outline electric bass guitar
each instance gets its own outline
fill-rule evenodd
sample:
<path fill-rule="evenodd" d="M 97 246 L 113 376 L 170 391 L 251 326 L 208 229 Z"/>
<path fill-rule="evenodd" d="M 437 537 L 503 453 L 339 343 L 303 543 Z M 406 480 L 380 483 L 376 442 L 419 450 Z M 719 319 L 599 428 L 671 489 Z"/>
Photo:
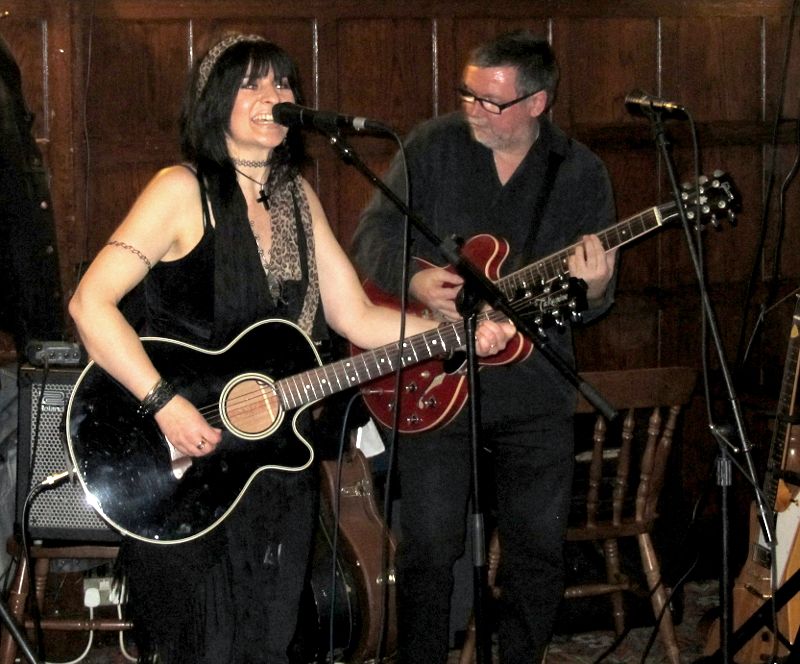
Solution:
<path fill-rule="evenodd" d="M 485 273 L 518 313 L 540 330 L 554 322 L 562 322 L 565 315 L 575 316 L 586 306 L 568 273 L 567 259 L 577 247 L 577 243 L 501 278 L 500 270 L 510 251 L 509 243 L 486 233 L 469 238 L 462 248 L 462 254 Z M 463 355 L 445 360 L 439 358 L 416 365 L 402 372 L 399 402 L 395 401 L 395 378 L 391 376 L 370 383 L 361 389 L 364 400 L 373 417 L 389 429 L 395 425 L 394 408 L 399 407 L 398 430 L 405 434 L 421 433 L 446 425 L 456 417 L 466 403 L 468 392 L 466 369 Z M 698 188 L 684 185 L 681 202 L 689 221 L 698 227 L 711 223 L 716 226 L 721 218 L 728 217 L 732 222 L 740 202 L 731 178 L 717 170 L 711 179 L 701 176 Z M 680 211 L 674 201 L 645 210 L 598 233 L 606 252 L 627 244 L 679 218 Z M 532 354 L 533 344 L 519 332 L 500 353 L 479 360 L 480 366 L 496 366 L 523 361 Z M 368 281 L 364 287 L 373 302 L 399 308 L 397 300 Z M 433 315 L 422 307 L 411 304 L 409 310 L 423 316 Z M 415 259 L 424 267 L 435 267 L 425 261 Z M 353 352 L 360 352 L 358 348 L 351 346 Z"/>
<path fill-rule="evenodd" d="M 432 330 L 323 366 L 311 340 L 295 324 L 274 318 L 251 325 L 222 350 L 209 350 L 167 338 L 151 337 L 142 339 L 146 352 L 162 376 L 201 411 L 210 423 L 223 429 L 222 441 L 212 454 L 200 457 L 181 456 L 163 435 L 152 416 L 139 416 L 137 399 L 94 362 L 90 362 L 77 380 L 66 411 L 67 448 L 89 503 L 112 526 L 125 535 L 156 543 L 169 544 L 195 539 L 219 525 L 233 509 L 257 474 L 268 469 L 293 472 L 310 466 L 315 454 L 304 436 L 303 410 L 326 397 L 389 374 L 395 370 L 464 348 L 464 323 L 443 324 Z M 506 316 L 493 312 L 484 317 L 503 321 Z"/>

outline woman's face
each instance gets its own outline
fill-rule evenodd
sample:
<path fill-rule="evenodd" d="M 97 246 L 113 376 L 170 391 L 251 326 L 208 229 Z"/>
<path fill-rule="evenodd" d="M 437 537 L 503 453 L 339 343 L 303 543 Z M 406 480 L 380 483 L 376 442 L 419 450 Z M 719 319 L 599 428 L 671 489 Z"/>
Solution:
<path fill-rule="evenodd" d="M 267 155 L 284 140 L 288 129 L 274 122 L 272 116 L 272 108 L 274 104 L 282 102 L 295 102 L 295 96 L 286 78 L 275 81 L 273 69 L 271 68 L 263 78 L 253 78 L 248 75 L 242 82 L 237 94 L 231 114 L 229 130 L 227 136 L 229 154 L 242 158 L 250 157 L 263 160 L 265 151 Z"/>

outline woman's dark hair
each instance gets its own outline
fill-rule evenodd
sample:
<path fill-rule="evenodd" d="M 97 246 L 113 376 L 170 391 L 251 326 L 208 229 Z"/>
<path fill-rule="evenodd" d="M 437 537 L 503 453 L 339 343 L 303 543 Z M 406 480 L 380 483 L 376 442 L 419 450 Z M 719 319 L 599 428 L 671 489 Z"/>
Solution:
<path fill-rule="evenodd" d="M 294 94 L 296 103 L 303 104 L 303 98 L 296 66 L 288 53 L 275 44 L 257 36 L 234 35 L 213 46 L 206 55 L 195 63 L 184 99 L 180 122 L 181 148 L 184 158 L 203 167 L 232 168 L 227 148 L 226 137 L 230 129 L 230 119 L 235 100 L 244 79 L 248 77 L 254 80 L 266 76 L 271 69 L 276 81 L 286 80 Z M 295 173 L 307 159 L 300 127 L 289 128 L 286 140 L 274 149 L 271 156 L 271 169 L 273 173 Z"/>
<path fill-rule="evenodd" d="M 555 99 L 559 75 L 557 61 L 549 43 L 528 30 L 522 29 L 500 35 L 474 49 L 468 59 L 468 64 L 480 67 L 501 67 L 508 66 L 516 68 L 518 73 L 517 86 L 517 93 L 521 95 L 531 93 L 538 90 L 546 90 L 548 98 L 547 107 L 551 106 Z"/>

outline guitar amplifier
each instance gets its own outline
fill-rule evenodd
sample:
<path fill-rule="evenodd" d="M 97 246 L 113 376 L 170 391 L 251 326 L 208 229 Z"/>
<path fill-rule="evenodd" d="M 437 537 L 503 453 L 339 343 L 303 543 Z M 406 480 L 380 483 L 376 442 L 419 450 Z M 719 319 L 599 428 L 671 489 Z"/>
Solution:
<path fill-rule="evenodd" d="M 65 414 L 72 390 L 83 368 L 52 368 L 48 369 L 21 366 L 19 374 L 17 497 L 16 520 L 18 525 L 22 524 L 24 504 L 31 490 L 49 476 L 71 469 L 66 440 Z M 32 538 L 45 540 L 117 542 L 122 538 L 115 530 L 111 529 L 87 502 L 82 485 L 75 479 L 55 486 L 43 489 L 32 499 L 28 515 L 28 532 Z"/>

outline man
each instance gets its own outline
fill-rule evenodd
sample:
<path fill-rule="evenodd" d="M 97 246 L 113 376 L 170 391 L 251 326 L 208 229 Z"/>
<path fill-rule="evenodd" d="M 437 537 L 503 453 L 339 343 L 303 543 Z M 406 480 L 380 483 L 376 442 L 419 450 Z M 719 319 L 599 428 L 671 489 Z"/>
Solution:
<path fill-rule="evenodd" d="M 18 357 L 22 357 L 30 340 L 51 340 L 64 338 L 66 331 L 64 319 L 55 226 L 48 186 L 48 176 L 32 131 L 33 115 L 28 108 L 24 96 L 20 69 L 7 43 L 0 36 L 0 264 L 2 271 L 0 278 L 0 331 L 11 335 Z M 15 504 L 18 398 L 16 362 L 3 363 L 0 357 L 0 506 L 0 541 L 4 542 L 13 532 Z M 0 569 L 7 570 L 11 562 L 3 546 L 0 550 Z"/>
<path fill-rule="evenodd" d="M 544 116 L 554 98 L 559 73 L 550 45 L 525 30 L 500 36 L 472 51 L 458 89 L 463 111 L 425 122 L 412 132 L 405 144 L 410 175 L 410 206 L 441 238 L 489 233 L 507 239 L 512 247 L 505 273 L 580 242 L 568 262 L 570 274 L 586 281 L 589 306 L 584 319 L 595 318 L 611 306 L 615 253 L 606 253 L 596 233 L 614 222 L 613 194 L 605 167 L 586 147 L 570 139 Z M 563 537 L 570 500 L 573 459 L 572 418 L 577 392 L 543 356 L 535 351 L 529 360 L 481 371 L 483 444 L 491 449 L 497 502 L 497 523 L 502 553 L 497 581 L 501 591 L 497 617 L 501 662 L 526 664 L 542 661 L 563 592 Z M 450 598 L 453 585 L 452 565 L 464 549 L 466 513 L 470 492 L 470 458 L 466 408 L 454 422 L 435 432 L 401 437 L 398 448 L 401 505 L 401 539 L 398 552 L 398 618 L 400 661 L 406 664 L 439 663 L 447 660 Z M 353 256 L 360 269 L 381 288 L 396 295 L 400 289 L 403 225 L 401 215 L 383 195 L 377 195 L 366 209 L 354 237 Z M 457 319 L 456 296 L 464 280 L 441 267 L 419 268 L 410 278 L 410 296 L 447 319 Z M 570 363 L 574 363 L 570 328 L 549 333 L 549 345 Z M 438 265 L 443 261 L 428 241 L 414 233 L 413 254 Z M 401 162 L 396 158 L 388 175 L 389 186 L 402 194 L 405 189 Z"/>
<path fill-rule="evenodd" d="M 0 37 L 0 263 L 3 267 L 3 277 L 0 286 L 0 329 L 13 335 L 17 352 L 24 353 L 26 344 L 33 339 L 62 339 L 66 332 L 64 320 L 55 229 L 48 187 L 48 177 L 32 132 L 33 115 L 28 109 L 23 95 L 20 70 L 7 44 Z"/>

